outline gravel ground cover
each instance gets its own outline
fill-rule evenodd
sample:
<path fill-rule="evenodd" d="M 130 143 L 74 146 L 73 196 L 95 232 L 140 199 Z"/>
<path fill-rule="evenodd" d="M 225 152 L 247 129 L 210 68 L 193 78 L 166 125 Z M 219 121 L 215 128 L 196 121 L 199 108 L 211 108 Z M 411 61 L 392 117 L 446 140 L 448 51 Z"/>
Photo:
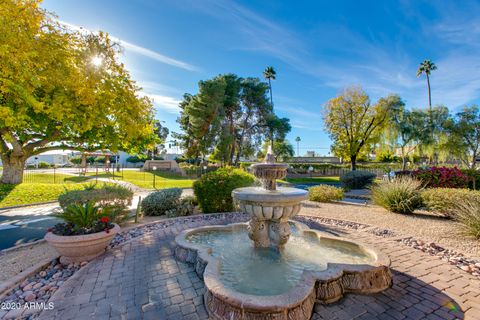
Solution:
<path fill-rule="evenodd" d="M 458 223 L 426 212 L 420 212 L 410 215 L 404 215 L 391 213 L 381 207 L 373 206 L 344 205 L 338 204 L 306 202 L 300 214 L 305 215 L 344 220 L 366 224 L 394 231 L 400 234 L 412 236 L 428 243 L 435 243 L 452 250 L 460 252 L 467 255 L 476 260 L 480 260 L 480 241 L 464 235 Z"/>

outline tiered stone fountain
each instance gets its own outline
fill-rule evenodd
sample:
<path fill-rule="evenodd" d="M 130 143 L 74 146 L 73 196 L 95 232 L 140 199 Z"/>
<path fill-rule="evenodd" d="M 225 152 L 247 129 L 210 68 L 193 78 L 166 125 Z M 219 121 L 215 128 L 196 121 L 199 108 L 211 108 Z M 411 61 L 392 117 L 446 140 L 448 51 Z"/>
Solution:
<path fill-rule="evenodd" d="M 250 218 L 248 223 L 239 223 L 222 226 L 208 226 L 184 231 L 176 237 L 177 247 L 175 253 L 178 260 L 194 264 L 196 272 L 205 282 L 205 305 L 212 319 L 242 320 L 251 319 L 305 320 L 310 319 L 315 302 L 322 303 L 331 303 L 339 300 L 345 292 L 362 293 L 372 293 L 381 291 L 391 286 L 390 260 L 382 254 L 361 244 L 337 237 L 333 237 L 309 228 L 302 224 L 289 220 L 300 211 L 300 202 L 306 198 L 308 192 L 293 188 L 277 188 L 276 179 L 285 178 L 288 165 L 275 163 L 271 150 L 268 151 L 266 161 L 252 166 L 254 175 L 262 181 L 263 188 L 255 187 L 240 188 L 233 191 L 232 196 L 238 204 L 241 211 L 248 214 Z"/>
<path fill-rule="evenodd" d="M 271 247 L 281 249 L 287 242 L 290 236 L 290 226 L 288 221 L 300 211 L 300 201 L 307 199 L 307 191 L 295 188 L 283 188 L 277 191 L 276 180 L 285 178 L 287 173 L 288 165 L 280 163 L 275 163 L 275 158 L 269 145 L 265 162 L 252 165 L 253 174 L 262 181 L 263 189 L 254 187 L 250 187 L 235 189 L 232 193 L 232 197 L 239 204 L 241 211 L 245 212 L 250 215 L 249 230 L 248 234 L 250 238 L 254 242 L 254 246 L 258 248 L 266 248 Z"/>

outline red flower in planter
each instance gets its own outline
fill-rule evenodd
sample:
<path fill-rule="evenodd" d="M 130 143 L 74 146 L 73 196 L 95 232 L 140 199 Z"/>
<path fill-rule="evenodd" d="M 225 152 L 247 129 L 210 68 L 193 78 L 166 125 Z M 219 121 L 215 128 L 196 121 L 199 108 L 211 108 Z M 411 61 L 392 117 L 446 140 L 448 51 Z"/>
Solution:
<path fill-rule="evenodd" d="M 109 220 L 108 217 L 102 217 L 101 220 L 102 223 L 108 223 Z"/>

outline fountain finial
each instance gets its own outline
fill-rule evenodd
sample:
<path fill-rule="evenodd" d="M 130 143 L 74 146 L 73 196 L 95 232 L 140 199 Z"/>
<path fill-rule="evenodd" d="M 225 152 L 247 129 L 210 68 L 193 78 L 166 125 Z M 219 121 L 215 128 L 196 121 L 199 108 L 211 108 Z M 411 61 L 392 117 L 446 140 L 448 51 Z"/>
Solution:
<path fill-rule="evenodd" d="M 265 163 L 275 163 L 275 156 L 274 156 L 271 144 L 269 144 L 267 149 L 267 153 L 265 159 Z"/>

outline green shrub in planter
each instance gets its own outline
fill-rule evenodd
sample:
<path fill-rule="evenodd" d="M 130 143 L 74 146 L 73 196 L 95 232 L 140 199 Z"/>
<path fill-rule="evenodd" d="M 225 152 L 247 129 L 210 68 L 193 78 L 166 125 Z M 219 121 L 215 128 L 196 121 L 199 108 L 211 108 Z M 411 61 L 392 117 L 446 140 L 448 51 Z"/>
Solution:
<path fill-rule="evenodd" d="M 344 195 L 344 192 L 342 188 L 338 188 L 333 186 L 325 185 L 320 185 L 316 186 L 308 188 L 309 196 L 309 200 L 319 202 L 330 202 L 343 199 Z"/>
<path fill-rule="evenodd" d="M 166 214 L 167 211 L 174 209 L 179 205 L 182 192 L 182 189 L 178 188 L 171 188 L 169 189 L 165 189 L 153 192 L 144 198 L 141 205 L 143 213 L 148 216 L 158 216 Z"/>
<path fill-rule="evenodd" d="M 96 206 L 107 209 L 109 212 L 109 217 L 112 222 L 120 223 L 128 217 L 128 209 L 132 202 L 133 196 L 133 191 L 128 188 L 118 185 L 104 184 L 102 187 L 98 188 L 93 184 L 85 186 L 84 190 L 77 190 L 67 191 L 60 195 L 58 199 L 60 205 L 63 210 L 72 205 L 83 205 L 87 203 L 92 203 Z"/>
<path fill-rule="evenodd" d="M 427 209 L 441 214 L 446 217 L 450 218 L 454 218 L 455 213 L 458 205 L 466 201 L 476 201 L 480 202 L 480 192 L 466 189 L 452 188 L 429 188 L 424 190 L 423 190 L 421 194 L 423 202 Z"/>
<path fill-rule="evenodd" d="M 233 200 L 231 194 L 232 191 L 237 188 L 251 186 L 255 180 L 254 176 L 240 169 L 222 168 L 216 171 L 205 174 L 199 179 L 193 183 L 193 187 L 195 195 L 198 200 L 200 207 L 204 213 L 225 212 L 233 211 L 234 209 Z"/>
<path fill-rule="evenodd" d="M 374 203 L 381 206 L 394 213 L 409 214 L 411 213 L 416 209 L 420 208 L 422 204 L 422 199 L 420 194 L 421 186 L 421 182 L 417 180 L 407 177 L 404 177 L 398 178 L 390 182 L 384 181 L 372 187 L 372 198 Z"/>
<path fill-rule="evenodd" d="M 360 189 L 364 188 L 372 183 L 376 177 L 376 174 L 366 171 L 357 170 L 355 171 L 351 171 L 344 174 L 340 177 L 340 181 L 343 187 L 347 189 Z"/>
<path fill-rule="evenodd" d="M 458 222 L 462 225 L 464 230 L 467 235 L 480 239 L 480 201 L 476 200 L 468 199 L 461 203 L 456 206 L 455 213 L 455 217 Z"/>

